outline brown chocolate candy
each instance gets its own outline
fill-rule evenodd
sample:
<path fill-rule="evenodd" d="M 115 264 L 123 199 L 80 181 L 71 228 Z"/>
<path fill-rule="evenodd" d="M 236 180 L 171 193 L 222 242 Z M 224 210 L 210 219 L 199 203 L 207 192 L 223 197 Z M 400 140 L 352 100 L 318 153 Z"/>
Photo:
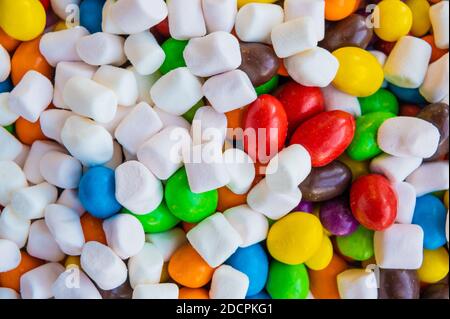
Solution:
<path fill-rule="evenodd" d="M 103 290 L 99 288 L 99 291 L 103 299 L 132 299 L 133 290 L 130 285 L 128 279 L 125 283 L 114 289 L 110 290 Z"/>
<path fill-rule="evenodd" d="M 280 64 L 279 60 L 274 51 L 270 46 L 258 43 L 240 43 L 242 62 L 239 69 L 245 72 L 249 77 L 254 87 L 262 85 L 274 77 L 277 73 Z"/>
<path fill-rule="evenodd" d="M 418 299 L 420 296 L 420 282 L 416 270 L 387 269 L 380 269 L 379 288 L 379 299 Z"/>
<path fill-rule="evenodd" d="M 436 160 L 447 154 L 449 151 L 449 105 L 442 103 L 435 103 L 427 106 L 420 111 L 417 117 L 422 119 L 431 123 L 437 127 L 440 133 L 440 139 L 438 148 L 434 155 L 424 161 L 431 161 Z"/>

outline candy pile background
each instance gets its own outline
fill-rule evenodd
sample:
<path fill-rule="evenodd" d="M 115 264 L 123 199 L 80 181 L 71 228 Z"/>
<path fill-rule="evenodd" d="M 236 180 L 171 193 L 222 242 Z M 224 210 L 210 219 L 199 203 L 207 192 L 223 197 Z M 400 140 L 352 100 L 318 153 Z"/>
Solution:
<path fill-rule="evenodd" d="M 117 0 L 0 0 L 0 298 L 69 299 L 179 299 L 380 299 L 449 298 L 448 278 L 449 136 L 449 3 L 437 0 L 285 0 Z M 219 153 L 219 161 L 189 161 L 192 154 L 213 150 Z M 253 139 L 246 132 L 259 130 L 265 132 Z M 201 124 L 199 135 L 195 133 L 195 123 Z M 172 134 L 179 135 L 181 143 L 174 142 Z M 240 136 L 229 129 L 245 130 Z"/>

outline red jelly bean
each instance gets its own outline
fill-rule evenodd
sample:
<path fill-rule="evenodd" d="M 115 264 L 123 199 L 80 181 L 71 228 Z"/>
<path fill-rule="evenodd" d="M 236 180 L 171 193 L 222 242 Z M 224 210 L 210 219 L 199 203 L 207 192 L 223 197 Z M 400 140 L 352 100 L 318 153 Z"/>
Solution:
<path fill-rule="evenodd" d="M 310 152 L 313 167 L 319 167 L 327 165 L 340 156 L 350 144 L 354 136 L 355 130 L 355 121 L 352 115 L 346 112 L 335 110 L 336 111 L 323 112 L 306 121 L 298 127 L 291 139 L 290 144 L 301 144 Z"/>
<path fill-rule="evenodd" d="M 287 135 L 288 122 L 286 113 L 281 102 L 273 96 L 265 94 L 258 97 L 253 103 L 249 105 L 245 113 L 243 122 L 244 134 L 244 149 L 253 160 L 265 163 L 279 151 L 284 147 Z"/>
<path fill-rule="evenodd" d="M 394 223 L 397 215 L 397 199 L 396 194 L 391 185 L 388 179 L 381 175 L 375 174 L 370 174 L 361 177 L 354 182 L 350 191 L 350 204 L 353 215 L 363 226 L 369 229 L 379 231 L 387 228 Z"/>
<path fill-rule="evenodd" d="M 315 115 L 324 111 L 324 99 L 321 90 L 316 87 L 307 87 L 294 82 L 288 82 L 281 87 L 276 93 L 275 95 L 283 105 L 287 115 L 288 121 L 288 129 L 289 133 L 293 133 L 295 130 L 301 123 Z"/>

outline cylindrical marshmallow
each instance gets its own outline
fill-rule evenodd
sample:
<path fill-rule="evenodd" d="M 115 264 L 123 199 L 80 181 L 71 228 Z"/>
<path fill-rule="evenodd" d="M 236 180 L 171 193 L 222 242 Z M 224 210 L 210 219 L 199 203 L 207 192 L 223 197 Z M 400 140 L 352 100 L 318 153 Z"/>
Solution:
<path fill-rule="evenodd" d="M 130 279 L 130 284 L 133 289 L 138 285 L 145 284 L 157 284 L 160 282 L 164 261 L 162 256 L 158 249 L 154 245 L 150 243 L 145 243 L 143 247 L 139 253 L 131 257 L 128 262 L 129 275 Z"/>
<path fill-rule="evenodd" d="M 242 150 L 235 148 L 230 148 L 223 153 L 224 160 L 226 169 L 230 177 L 230 182 L 226 185 L 234 194 L 243 194 L 247 193 L 251 186 L 255 178 L 255 166 L 253 161 L 250 156 Z"/>
<path fill-rule="evenodd" d="M 431 162 L 423 164 L 410 175 L 405 180 L 412 185 L 415 189 L 418 197 L 430 193 L 437 191 L 445 190 L 449 189 L 449 161 L 438 161 L 436 162 Z"/>
<path fill-rule="evenodd" d="M 150 233 L 146 234 L 146 241 L 153 244 L 158 250 L 161 254 L 163 258 L 164 262 L 169 262 L 171 257 L 177 250 L 179 248 L 184 245 L 187 241 L 186 234 L 181 228 L 176 227 L 164 232 L 158 233 Z"/>
<path fill-rule="evenodd" d="M 3 127 L 1 125 L 0 128 L 0 160 L 13 160 L 22 152 L 23 146 L 21 142 L 13 135 Z"/>
<path fill-rule="evenodd" d="M 30 220 L 22 217 L 15 213 L 10 206 L 5 207 L 0 215 L 0 238 L 8 239 L 16 243 L 19 248 L 23 248 L 27 241 L 29 235 L 30 225 Z"/>
<path fill-rule="evenodd" d="M 237 270 L 230 266 L 226 265 L 223 265 L 216 269 L 213 275 L 210 288 L 209 295 L 211 299 L 245 299 L 249 285 L 249 279 L 247 275 Z"/>
<path fill-rule="evenodd" d="M 350 269 L 340 273 L 336 278 L 338 290 L 341 299 L 378 299 L 377 278 L 374 272 L 363 269 Z"/>
<path fill-rule="evenodd" d="M 91 35 L 86 36 L 79 39 L 76 46 L 77 52 L 81 59 L 88 64 L 93 65 L 101 65 L 110 64 L 118 66 L 123 64 L 127 61 L 123 48 L 125 39 L 120 36 L 102 32 L 98 32 Z"/>
<path fill-rule="evenodd" d="M 8 288 L 0 287 L 0 300 L 8 300 L 8 299 L 12 300 L 16 299 L 20 299 L 20 295 L 13 289 L 12 288 Z"/>
<path fill-rule="evenodd" d="M 22 170 L 15 162 L 11 161 L 0 161 L 0 205 L 6 207 L 10 202 L 12 198 L 13 193 L 20 189 L 27 187 L 27 181 L 24 174 Z"/>
<path fill-rule="evenodd" d="M 58 192 L 56 187 L 44 181 L 43 183 L 29 187 L 23 188 L 15 192 L 12 196 L 11 203 L 11 207 L 15 213 L 24 218 L 31 219 L 36 219 L 44 217 L 44 211 L 47 206 L 48 205 L 53 203 L 57 200 Z"/>
<path fill-rule="evenodd" d="M 56 300 L 57 299 L 102 299 L 102 298 L 96 286 L 92 282 L 86 274 L 77 267 L 71 267 L 61 274 L 52 285 L 52 292 Z"/>
<path fill-rule="evenodd" d="M 78 8 L 79 11 L 79 5 L 81 1 L 82 0 L 51 0 L 51 6 L 53 10 L 53 11 L 60 19 L 65 20 L 68 15 L 72 13 L 73 13 L 73 11 L 69 9 Z"/>
<path fill-rule="evenodd" d="M 217 112 L 211 107 L 207 106 L 199 107 L 196 112 L 192 121 L 191 132 L 192 137 L 194 145 L 210 142 L 216 142 L 222 145 L 226 137 L 227 125 L 227 119 L 225 114 Z"/>
<path fill-rule="evenodd" d="M 19 117 L 19 115 L 12 111 L 9 106 L 9 101 L 8 103 L 10 93 L 8 92 L 4 92 L 6 93 L 0 93 L 0 126 L 7 126 L 15 122 Z"/>
<path fill-rule="evenodd" d="M 170 126 L 181 127 L 179 128 L 184 128 L 189 131 L 191 127 L 191 124 L 185 119 L 181 116 L 175 115 L 162 110 L 157 107 L 154 107 L 155 112 L 157 113 L 163 124 L 163 127 L 166 128 Z"/>
<path fill-rule="evenodd" d="M 51 109 L 43 112 L 40 117 L 40 123 L 41 129 L 43 133 L 46 137 L 50 138 L 62 144 L 61 135 L 61 131 L 63 127 L 65 122 L 70 116 L 74 115 L 74 113 L 70 111 L 57 109 Z"/>
<path fill-rule="evenodd" d="M 50 232 L 46 223 L 44 219 L 40 219 L 35 221 L 31 224 L 27 246 L 26 248 L 29 255 L 40 259 L 52 262 L 58 262 L 62 261 L 65 257 L 64 252 L 60 248 L 58 244 L 55 240 L 53 236 Z"/>
<path fill-rule="evenodd" d="M 392 183 L 396 183 L 404 181 L 408 176 L 422 164 L 422 158 L 416 157 L 398 157 L 386 154 L 383 154 L 376 157 L 371 161 L 370 166 L 370 172 L 382 174 L 388 178 Z"/>
<path fill-rule="evenodd" d="M 449 52 L 444 55 L 436 61 L 429 65 L 423 84 L 420 86 L 419 91 L 422 96 L 430 103 L 436 103 L 442 101 L 445 97 L 449 95 Z"/>
<path fill-rule="evenodd" d="M 206 28 L 204 19 L 201 0 L 172 0 L 168 2 L 169 30 L 170 34 L 174 39 L 181 40 L 186 40 L 192 38 L 204 36 L 206 33 Z"/>
<path fill-rule="evenodd" d="M 22 275 L 20 279 L 20 292 L 23 299 L 48 299 L 53 297 L 52 286 L 58 277 L 64 272 L 64 268 L 61 264 L 57 263 L 48 263 L 31 270 Z"/>
<path fill-rule="evenodd" d="M 317 41 L 321 41 L 325 35 L 325 0 L 285 0 L 284 3 L 284 7 L 285 21 L 290 21 L 302 17 L 311 17 L 314 22 L 314 27 L 317 37 Z"/>
<path fill-rule="evenodd" d="M 23 168 L 29 153 L 30 149 L 30 147 L 26 145 L 22 145 L 22 151 L 16 157 L 14 160 L 14 161 L 19 167 Z"/>
<path fill-rule="evenodd" d="M 331 84 L 321 89 L 323 95 L 325 106 L 325 111 L 341 110 L 351 114 L 355 117 L 361 116 L 361 109 L 359 101 L 357 97 L 352 96 L 337 89 Z"/>
<path fill-rule="evenodd" d="M 10 57 L 8 52 L 0 43 L 0 82 L 2 82 L 6 80 L 9 76 L 11 69 Z"/>
<path fill-rule="evenodd" d="M 397 213 L 396 222 L 403 224 L 411 224 L 412 222 L 415 207 L 416 203 L 416 192 L 413 186 L 406 182 L 400 182 L 392 185 L 397 196 Z"/>
<path fill-rule="evenodd" d="M 161 73 L 158 71 L 152 74 L 145 76 L 138 73 L 136 69 L 132 66 L 129 66 L 127 69 L 133 72 L 137 82 L 139 94 L 137 102 L 139 103 L 141 102 L 145 102 L 153 106 L 155 105 L 151 96 L 150 91 L 151 88 L 161 76 Z"/>
<path fill-rule="evenodd" d="M 54 151 L 45 154 L 42 158 L 40 162 L 40 169 L 41 173 L 45 180 L 51 184 L 63 189 L 72 189 L 77 188 L 82 174 L 82 166 L 80 162 L 75 158 L 69 155 Z"/>
<path fill-rule="evenodd" d="M 163 283 L 159 284 L 152 284 L 138 285 L 133 291 L 132 299 L 178 299 L 179 295 L 179 289 L 177 285 L 173 283 Z"/>
<path fill-rule="evenodd" d="M 157 71 L 164 61 L 165 59 L 165 54 L 155 38 L 149 31 L 144 31 L 140 33 L 130 35 L 126 40 L 124 46 L 125 54 L 137 71 L 142 75 L 149 75 Z"/>
<path fill-rule="evenodd" d="M 220 31 L 230 32 L 233 28 L 235 23 L 235 19 L 237 12 L 237 0 L 202 0 L 202 6 L 204 19 L 206 24 L 206 28 L 209 33 Z"/>
<path fill-rule="evenodd" d="M 61 194 L 56 203 L 67 207 L 72 209 L 77 212 L 79 216 L 82 216 L 85 211 L 85 210 L 80 201 L 78 197 L 78 194 L 77 190 L 69 189 L 65 189 Z"/>
<path fill-rule="evenodd" d="M 126 34 L 118 25 L 112 18 L 112 9 L 113 5 L 118 1 L 114 0 L 106 0 L 102 10 L 102 31 L 107 33 L 114 34 Z"/>
<path fill-rule="evenodd" d="M 434 40 L 437 47 L 441 49 L 449 49 L 449 23 L 448 25 L 449 17 L 449 5 L 448 1 L 442 1 L 431 6 L 429 11 L 429 15 L 433 31 Z"/>
<path fill-rule="evenodd" d="M 21 256 L 19 248 L 16 243 L 7 239 L 0 239 L 0 273 L 9 271 L 16 268 L 20 264 L 21 260 Z"/>

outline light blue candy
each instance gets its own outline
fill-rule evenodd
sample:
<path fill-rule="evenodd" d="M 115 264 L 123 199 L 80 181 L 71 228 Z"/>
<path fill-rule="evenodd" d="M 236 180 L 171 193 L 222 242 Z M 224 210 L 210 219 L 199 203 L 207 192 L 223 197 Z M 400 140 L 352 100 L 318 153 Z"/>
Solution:
<path fill-rule="evenodd" d="M 84 0 L 80 6 L 80 25 L 84 27 L 91 33 L 102 32 L 102 12 L 105 0 Z"/>
<path fill-rule="evenodd" d="M 11 92 L 14 87 L 12 82 L 10 78 L 7 78 L 5 81 L 1 82 L 0 83 L 0 93 Z"/>
<path fill-rule="evenodd" d="M 270 295 L 266 292 L 265 291 L 261 291 L 261 292 L 255 295 L 246 297 L 246 299 L 271 299 Z"/>
<path fill-rule="evenodd" d="M 390 82 L 389 87 L 390 91 L 400 100 L 407 103 L 416 104 L 418 105 L 427 104 L 427 102 L 420 93 L 418 88 L 416 89 L 412 89 L 399 87 L 391 83 Z"/>

